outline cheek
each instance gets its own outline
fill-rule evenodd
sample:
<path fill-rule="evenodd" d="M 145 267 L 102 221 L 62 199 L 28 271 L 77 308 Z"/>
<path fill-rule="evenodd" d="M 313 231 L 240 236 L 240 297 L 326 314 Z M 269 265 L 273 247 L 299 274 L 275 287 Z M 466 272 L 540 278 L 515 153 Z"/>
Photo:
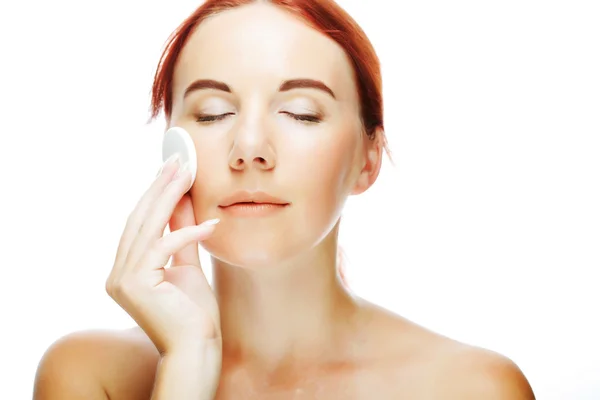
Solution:
<path fill-rule="evenodd" d="M 222 187 L 229 182 L 228 175 L 228 165 L 224 162 L 222 154 L 208 146 L 203 146 L 203 149 L 197 149 L 197 171 L 196 178 L 190 191 L 197 221 L 214 218 L 215 208 L 220 200 L 219 195 L 228 194 L 234 188 L 228 187 Z"/>
<path fill-rule="evenodd" d="M 324 212 L 331 212 L 343 205 L 349 191 L 356 144 L 352 133 L 348 131 L 340 131 L 338 132 L 326 132 L 309 146 L 303 147 L 296 147 L 290 150 L 289 162 L 285 167 L 294 184 L 295 192 L 316 207 L 320 207 Z"/>

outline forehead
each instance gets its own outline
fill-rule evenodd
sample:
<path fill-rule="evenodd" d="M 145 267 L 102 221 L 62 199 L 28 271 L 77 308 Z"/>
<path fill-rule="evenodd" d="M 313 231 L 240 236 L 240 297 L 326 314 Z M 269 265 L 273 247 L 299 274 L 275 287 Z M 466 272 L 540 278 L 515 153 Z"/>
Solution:
<path fill-rule="evenodd" d="M 191 36 L 181 53 L 174 74 L 174 98 L 180 97 L 188 84 L 197 79 L 212 79 L 224 81 L 235 91 L 253 90 L 259 87 L 277 88 L 283 80 L 297 78 L 309 78 L 323 81 L 336 93 L 336 97 L 342 100 L 357 100 L 352 68 L 350 62 L 343 49 L 333 40 L 309 26 L 303 21 L 279 7 L 262 3 L 257 3 L 225 11 L 209 18 L 201 23 Z"/>

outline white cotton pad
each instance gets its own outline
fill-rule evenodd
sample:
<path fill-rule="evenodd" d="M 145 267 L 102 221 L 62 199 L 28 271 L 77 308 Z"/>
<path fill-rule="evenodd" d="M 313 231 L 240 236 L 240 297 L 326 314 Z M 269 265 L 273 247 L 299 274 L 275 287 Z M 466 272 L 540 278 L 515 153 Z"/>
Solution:
<path fill-rule="evenodd" d="M 174 127 L 167 130 L 163 137 L 162 156 L 163 163 L 170 157 L 176 153 L 180 153 L 180 164 L 183 165 L 187 162 L 188 163 L 187 168 L 191 173 L 191 180 L 188 192 L 196 178 L 197 166 L 197 157 L 194 143 L 190 135 L 185 129 L 178 127 Z"/>

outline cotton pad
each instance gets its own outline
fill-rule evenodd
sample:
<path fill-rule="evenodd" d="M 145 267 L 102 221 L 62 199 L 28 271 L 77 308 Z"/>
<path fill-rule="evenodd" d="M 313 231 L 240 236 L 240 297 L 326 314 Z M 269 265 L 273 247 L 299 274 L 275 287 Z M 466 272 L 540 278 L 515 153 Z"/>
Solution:
<path fill-rule="evenodd" d="M 197 157 L 194 143 L 190 135 L 185 129 L 178 127 L 169 128 L 165 133 L 163 138 L 162 155 L 163 163 L 174 154 L 179 153 L 180 157 L 180 165 L 185 165 L 187 162 L 187 170 L 189 170 L 191 174 L 191 179 L 189 188 L 187 190 L 189 191 L 196 178 L 197 166 Z"/>

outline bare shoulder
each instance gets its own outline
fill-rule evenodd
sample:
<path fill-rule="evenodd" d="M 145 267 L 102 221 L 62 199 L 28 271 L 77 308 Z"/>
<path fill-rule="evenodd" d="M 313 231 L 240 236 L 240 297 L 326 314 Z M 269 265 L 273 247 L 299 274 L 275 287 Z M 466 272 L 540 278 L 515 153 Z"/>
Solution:
<path fill-rule="evenodd" d="M 404 318 L 374 305 L 367 305 L 372 315 L 371 320 L 372 344 L 368 351 L 372 354 L 378 354 L 381 361 L 375 370 L 379 376 L 386 376 L 388 381 L 393 383 L 388 392 L 395 395 L 413 398 L 477 399 L 502 400 L 531 400 L 535 398 L 529 383 L 520 369 L 512 360 L 496 352 L 459 342 L 430 330 Z"/>
<path fill-rule="evenodd" d="M 37 370 L 34 387 L 34 400 L 44 400 L 80 398 L 92 399 L 146 399 L 150 397 L 158 358 L 158 353 L 145 334 L 138 328 L 122 330 L 94 330 L 74 332 L 59 338 L 48 348 L 42 357 Z"/>
<path fill-rule="evenodd" d="M 442 357 L 439 365 L 440 381 L 440 391 L 455 398 L 466 399 L 477 399 L 484 398 L 492 400 L 532 400 L 536 398 L 528 381 L 519 367 L 510 358 L 490 350 L 455 342 Z"/>

